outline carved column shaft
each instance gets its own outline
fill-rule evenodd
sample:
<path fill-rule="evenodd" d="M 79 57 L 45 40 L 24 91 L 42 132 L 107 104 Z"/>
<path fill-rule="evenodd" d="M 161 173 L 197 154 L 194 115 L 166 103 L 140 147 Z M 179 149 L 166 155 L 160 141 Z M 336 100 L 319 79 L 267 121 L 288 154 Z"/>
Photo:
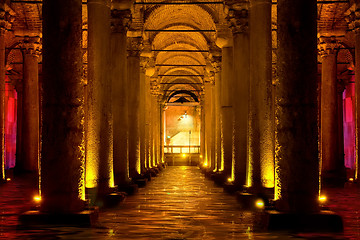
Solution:
<path fill-rule="evenodd" d="M 126 34 L 131 20 L 131 14 L 130 10 L 117 10 L 115 9 L 111 11 L 112 20 L 111 18 L 111 48 L 110 52 L 111 56 L 111 69 L 112 93 L 113 133 L 113 153 L 114 175 L 114 183 L 120 187 L 126 185 L 129 181 L 129 170 L 128 147 L 129 130 L 128 129 L 128 91 L 127 87 L 128 82 L 127 77 L 127 38 Z"/>

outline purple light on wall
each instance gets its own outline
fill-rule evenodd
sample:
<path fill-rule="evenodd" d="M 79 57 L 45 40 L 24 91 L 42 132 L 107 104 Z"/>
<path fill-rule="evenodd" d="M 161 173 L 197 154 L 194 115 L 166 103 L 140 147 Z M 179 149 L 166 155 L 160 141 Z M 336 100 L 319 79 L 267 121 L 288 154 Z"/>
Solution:
<path fill-rule="evenodd" d="M 348 83 L 343 93 L 343 121 L 344 143 L 344 155 L 345 167 L 351 169 L 355 169 L 355 120 L 354 116 L 355 106 L 355 84 L 353 83 L 354 79 L 350 79 L 352 83 Z"/>
<path fill-rule="evenodd" d="M 13 168 L 15 167 L 16 153 L 16 129 L 17 123 L 16 119 L 17 103 L 17 94 L 13 86 L 6 82 L 5 89 L 5 144 L 5 169 Z"/>

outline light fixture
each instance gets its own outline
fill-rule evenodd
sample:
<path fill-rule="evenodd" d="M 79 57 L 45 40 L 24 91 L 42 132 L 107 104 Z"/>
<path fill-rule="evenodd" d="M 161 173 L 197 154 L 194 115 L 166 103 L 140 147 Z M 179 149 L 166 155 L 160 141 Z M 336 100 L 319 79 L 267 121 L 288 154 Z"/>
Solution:
<path fill-rule="evenodd" d="M 36 202 L 40 202 L 41 200 L 41 196 L 37 195 L 35 196 L 34 197 L 34 201 Z"/>
<path fill-rule="evenodd" d="M 259 209 L 263 209 L 265 206 L 265 204 L 263 200 L 261 199 L 257 199 L 255 203 L 255 206 Z"/>
<path fill-rule="evenodd" d="M 321 195 L 319 196 L 319 200 L 321 203 L 325 203 L 327 201 L 327 197 L 325 195 Z"/>

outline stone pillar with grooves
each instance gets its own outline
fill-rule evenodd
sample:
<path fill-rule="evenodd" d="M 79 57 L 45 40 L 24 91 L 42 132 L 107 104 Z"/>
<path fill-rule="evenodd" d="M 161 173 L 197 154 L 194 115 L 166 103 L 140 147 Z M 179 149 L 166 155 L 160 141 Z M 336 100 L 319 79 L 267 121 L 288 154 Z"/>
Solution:
<path fill-rule="evenodd" d="M 275 197 L 277 208 L 281 211 L 300 213 L 309 213 L 319 211 L 318 197 L 319 189 L 319 171 L 317 121 L 317 26 L 316 22 L 317 16 L 317 4 L 315 0 L 310 1 L 296 0 L 278 0 L 277 8 L 278 40 L 277 56 L 278 76 L 279 81 L 276 87 L 275 113 L 276 123 L 275 139 L 276 149 L 276 160 Z"/>
<path fill-rule="evenodd" d="M 43 121 L 41 161 L 41 211 L 51 213 L 73 213 L 83 210 L 85 206 L 85 188 L 84 175 L 85 171 L 84 116 L 84 82 L 82 78 L 82 4 L 81 0 L 63 0 L 59 1 L 49 0 L 43 0 L 43 8 L 43 95 Z"/>
<path fill-rule="evenodd" d="M 114 8 L 111 12 L 111 52 L 110 50 L 111 58 L 111 67 L 112 95 L 113 99 L 112 101 L 113 123 L 113 153 L 114 175 L 114 184 L 120 187 L 129 184 L 129 170 L 128 147 L 129 130 L 128 129 L 128 91 L 127 86 L 128 82 L 127 77 L 127 38 L 126 34 L 131 20 L 131 14 L 130 10 L 120 10 Z"/>

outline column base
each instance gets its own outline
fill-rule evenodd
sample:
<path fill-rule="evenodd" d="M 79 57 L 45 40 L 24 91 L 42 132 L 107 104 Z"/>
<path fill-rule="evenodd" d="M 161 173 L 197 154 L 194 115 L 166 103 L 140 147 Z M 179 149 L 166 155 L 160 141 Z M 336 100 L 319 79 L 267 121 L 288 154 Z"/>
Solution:
<path fill-rule="evenodd" d="M 233 182 L 227 182 L 223 184 L 224 193 L 225 192 L 226 192 L 230 194 L 234 194 L 239 191 L 242 191 L 243 190 L 243 186 L 234 184 Z"/>
<path fill-rule="evenodd" d="M 129 184 L 119 185 L 117 187 L 118 191 L 124 192 L 128 194 L 129 195 L 133 195 L 138 192 L 138 186 L 137 184 L 127 183 Z"/>
<path fill-rule="evenodd" d="M 132 179 L 132 183 L 136 184 L 139 188 L 141 188 L 145 187 L 148 181 L 148 179 L 142 175 L 139 175 L 137 176 Z"/>
<path fill-rule="evenodd" d="M 221 186 L 223 186 L 224 183 L 227 182 L 228 176 L 223 172 L 215 172 L 215 173 L 211 175 L 211 179 L 217 184 Z"/>
<path fill-rule="evenodd" d="M 241 207 L 243 210 L 256 211 L 262 210 L 270 207 L 270 204 L 268 198 L 262 195 L 253 194 L 239 191 L 240 192 L 236 192 L 236 196 L 239 203 L 240 203 Z"/>
<path fill-rule="evenodd" d="M 89 201 L 89 205 L 92 206 L 97 206 L 101 208 L 108 208 L 113 207 L 117 205 L 124 200 L 127 194 L 126 192 L 122 192 L 115 188 L 110 188 L 108 193 L 104 195 L 98 195 L 97 188 L 87 188 L 86 191 L 86 197 Z"/>
<path fill-rule="evenodd" d="M 267 230 L 272 231 L 277 231 L 288 230 L 306 232 L 343 232 L 343 225 L 342 218 L 338 215 L 333 212 L 329 211 L 321 211 L 317 213 L 302 214 L 298 213 L 285 213 L 273 210 L 265 212 L 265 218 L 266 222 Z"/>
<path fill-rule="evenodd" d="M 20 227 L 28 227 L 36 225 L 63 225 L 68 226 L 85 227 L 89 227 L 93 226 L 97 223 L 98 219 L 98 207 L 93 207 L 95 208 L 91 208 L 81 211 L 82 212 L 60 214 L 50 213 L 41 212 L 37 210 L 28 211 L 19 216 Z"/>

